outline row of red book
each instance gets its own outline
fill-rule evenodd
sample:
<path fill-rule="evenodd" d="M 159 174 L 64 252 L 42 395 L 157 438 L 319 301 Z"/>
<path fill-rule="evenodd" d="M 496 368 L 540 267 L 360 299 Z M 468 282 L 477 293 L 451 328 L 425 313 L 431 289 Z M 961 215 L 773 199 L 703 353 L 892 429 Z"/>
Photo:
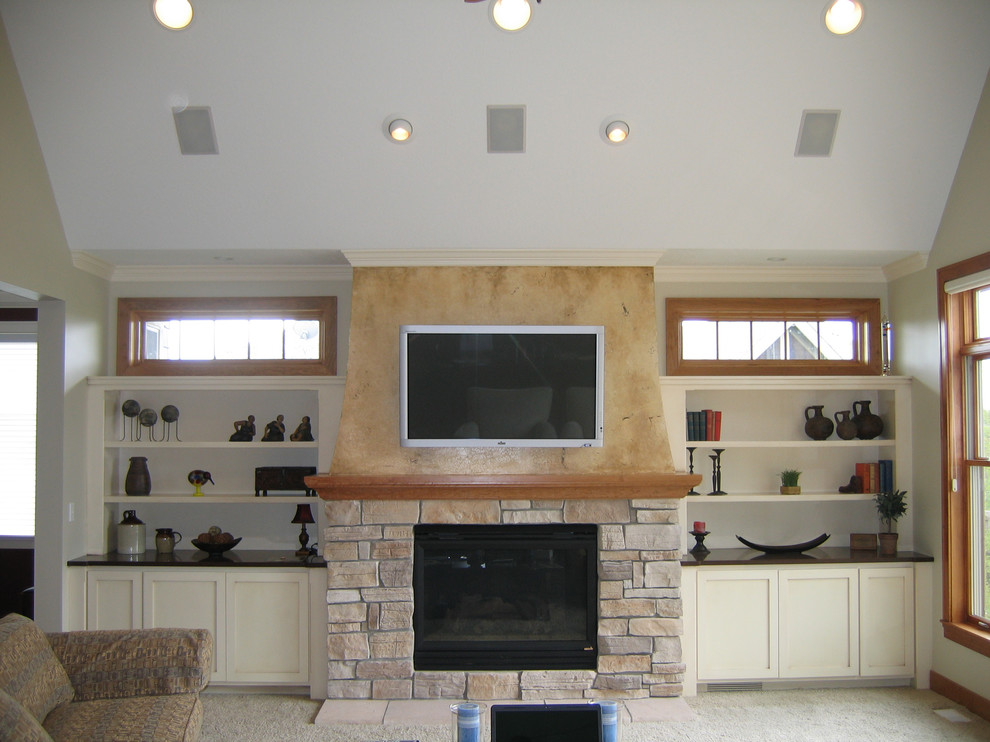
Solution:
<path fill-rule="evenodd" d="M 687 441 L 716 441 L 720 440 L 722 410 L 705 409 L 704 410 L 687 412 Z"/>
<path fill-rule="evenodd" d="M 856 463 L 855 468 L 855 475 L 859 480 L 859 493 L 872 493 L 892 491 L 894 487 L 893 476 L 893 460 L 879 460 L 878 462 Z"/>

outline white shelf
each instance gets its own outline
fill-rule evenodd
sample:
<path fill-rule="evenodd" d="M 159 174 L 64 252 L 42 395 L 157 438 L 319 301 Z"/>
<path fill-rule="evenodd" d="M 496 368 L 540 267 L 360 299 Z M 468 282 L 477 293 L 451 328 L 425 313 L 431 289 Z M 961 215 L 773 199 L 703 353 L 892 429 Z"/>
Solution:
<path fill-rule="evenodd" d="M 319 441 L 291 442 L 265 442 L 259 441 L 251 442 L 205 441 L 186 440 L 182 441 L 153 442 L 147 441 L 109 441 L 104 444 L 105 449 L 152 449 L 157 450 L 180 449 L 219 449 L 248 450 L 252 448 L 268 450 L 281 448 L 298 450 L 305 449 L 319 449 Z"/>
<path fill-rule="evenodd" d="M 824 447 L 845 448 L 890 447 L 896 446 L 896 440 L 883 438 L 865 440 L 856 439 L 850 440 L 827 440 L 823 441 L 807 440 L 760 440 L 686 441 L 685 446 L 690 447 L 709 449 L 752 448 L 805 448 L 820 449 Z"/>
<path fill-rule="evenodd" d="M 675 468 L 684 472 L 693 464 L 694 473 L 702 475 L 702 483 L 694 488 L 702 495 L 685 497 L 679 505 L 684 549 L 689 545 L 688 528 L 694 520 L 706 521 L 712 533 L 706 544 L 709 548 L 735 548 L 732 533 L 747 533 L 763 543 L 785 543 L 794 534 L 830 532 L 836 545 L 846 544 L 850 534 L 875 532 L 879 529 L 872 494 L 841 494 L 836 491 L 849 482 L 858 464 L 888 459 L 894 462 L 894 486 L 912 493 L 911 378 L 905 377 L 861 376 L 724 376 L 712 377 L 661 377 L 662 401 Z M 811 440 L 804 431 L 809 407 L 822 406 L 829 420 L 839 411 L 852 410 L 856 402 L 870 402 L 872 412 L 884 420 L 884 430 L 879 438 L 842 440 L 834 434 L 822 441 Z M 721 441 L 686 441 L 686 413 L 703 409 L 721 410 Z M 800 496 L 778 494 L 779 472 L 792 468 L 802 472 Z M 705 494 L 713 488 L 713 454 L 715 448 L 723 450 L 720 460 L 721 488 L 731 494 L 720 496 Z M 913 510 L 911 506 L 899 525 L 905 549 L 913 548 Z"/>
<path fill-rule="evenodd" d="M 761 493 L 733 495 L 708 495 L 704 494 L 697 496 L 689 496 L 686 501 L 688 505 L 709 504 L 771 502 L 775 503 L 816 502 L 837 502 L 872 501 L 874 494 L 804 493 L 797 495 L 784 495 L 777 493 Z"/>
<path fill-rule="evenodd" d="M 307 497 L 303 495 L 270 495 L 266 496 L 213 494 L 198 497 L 190 494 L 165 494 L 163 495 L 133 496 L 108 496 L 103 499 L 105 503 L 127 504 L 137 506 L 143 504 L 172 504 L 201 506 L 205 505 L 228 504 L 271 504 L 275 502 L 295 504 L 302 503 L 319 503 L 320 497 Z"/>
<path fill-rule="evenodd" d="M 323 518 L 319 497 L 307 497 L 301 489 L 255 497 L 255 470 L 260 467 L 315 467 L 317 472 L 329 471 L 346 381 L 343 377 L 207 376 L 202 377 L 92 377 L 88 378 L 86 427 L 87 449 L 86 491 L 90 517 L 87 522 L 86 553 L 105 553 L 113 547 L 116 526 L 124 509 L 135 509 L 150 530 L 165 525 L 181 532 L 199 532 L 206 523 L 220 523 L 226 530 L 246 535 L 244 548 L 282 548 L 293 543 L 298 532 L 282 509 L 310 503 L 318 520 Z M 136 399 L 143 408 L 156 410 L 170 403 L 181 411 L 180 421 L 170 429 L 170 440 L 150 440 L 148 430 L 141 429 L 143 441 L 129 440 L 139 427 L 121 414 L 121 405 L 125 399 Z M 129 456 L 147 457 L 152 485 L 150 496 L 126 496 L 124 489 Z M 235 421 L 250 415 L 255 416 L 258 432 L 253 441 L 228 441 Z M 216 486 L 206 484 L 203 496 L 195 497 L 186 474 L 196 468 L 210 471 Z M 278 442 L 261 441 L 264 425 L 282 415 L 286 426 L 286 440 Z M 302 417 L 310 417 L 314 441 L 291 441 L 288 437 Z M 156 438 L 164 433 L 161 421 L 155 428 Z"/>

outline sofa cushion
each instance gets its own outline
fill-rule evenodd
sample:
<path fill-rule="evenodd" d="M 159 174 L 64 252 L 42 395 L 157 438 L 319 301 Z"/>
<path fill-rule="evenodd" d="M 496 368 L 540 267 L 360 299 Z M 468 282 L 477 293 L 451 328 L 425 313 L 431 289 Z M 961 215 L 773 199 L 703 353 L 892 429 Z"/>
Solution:
<path fill-rule="evenodd" d="M 107 742 L 159 742 L 163 740 L 187 742 L 194 742 L 198 739 L 202 723 L 203 707 L 198 695 L 186 693 L 162 696 L 144 696 L 86 701 L 77 701 L 54 710 L 45 721 L 45 729 L 55 742 L 74 742 L 97 739 Z"/>
<path fill-rule="evenodd" d="M 0 687 L 37 719 L 42 722 L 53 709 L 72 700 L 74 692 L 66 671 L 56 657 L 45 635 L 32 620 L 16 614 L 9 614 L 0 619 Z"/>
<path fill-rule="evenodd" d="M 0 742 L 52 742 L 50 735 L 45 731 L 41 725 L 24 707 L 8 694 L 0 689 Z"/>

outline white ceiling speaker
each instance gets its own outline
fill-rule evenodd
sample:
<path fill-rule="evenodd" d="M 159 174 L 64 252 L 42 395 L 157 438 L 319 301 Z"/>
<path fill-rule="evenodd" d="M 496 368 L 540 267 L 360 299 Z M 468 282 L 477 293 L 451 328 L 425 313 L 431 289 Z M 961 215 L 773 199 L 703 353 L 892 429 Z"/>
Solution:
<path fill-rule="evenodd" d="M 525 153 L 525 113 L 526 107 L 522 105 L 489 105 L 487 109 L 488 153 Z"/>
<path fill-rule="evenodd" d="M 211 108 L 207 106 L 192 106 L 181 109 L 173 109 L 173 116 L 179 142 L 180 152 L 184 155 L 196 155 L 203 154 L 214 155 L 218 154 L 218 149 L 212 117 Z"/>
<path fill-rule="evenodd" d="M 185 28 L 191 23 L 193 16 L 193 9 L 189 0 L 153 0 L 152 7 L 153 13 L 157 21 L 164 27 L 170 30 L 180 30 Z"/>
<path fill-rule="evenodd" d="M 830 0 L 824 11 L 823 20 L 826 27 L 831 33 L 838 35 L 846 35 L 856 30 L 862 23 L 864 16 L 864 8 L 860 0 Z"/>
<path fill-rule="evenodd" d="M 802 116 L 795 153 L 797 157 L 826 157 L 830 156 L 836 132 L 840 110 L 804 110 Z"/>

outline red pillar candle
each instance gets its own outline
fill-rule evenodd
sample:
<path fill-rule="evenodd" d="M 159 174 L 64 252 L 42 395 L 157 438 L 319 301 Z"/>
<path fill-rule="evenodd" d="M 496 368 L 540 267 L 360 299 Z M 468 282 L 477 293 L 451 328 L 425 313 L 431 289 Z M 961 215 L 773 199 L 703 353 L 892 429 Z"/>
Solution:
<path fill-rule="evenodd" d="M 706 523 L 701 521 L 695 521 L 693 524 L 693 528 L 694 532 L 700 533 L 705 531 Z"/>

